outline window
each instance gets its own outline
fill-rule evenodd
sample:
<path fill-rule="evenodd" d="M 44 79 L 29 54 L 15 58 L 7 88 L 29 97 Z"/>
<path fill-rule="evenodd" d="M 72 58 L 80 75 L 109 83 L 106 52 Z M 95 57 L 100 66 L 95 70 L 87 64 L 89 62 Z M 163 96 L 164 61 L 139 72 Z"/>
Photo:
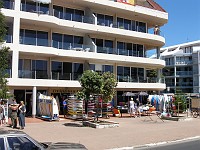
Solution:
<path fill-rule="evenodd" d="M 37 8 L 36 7 L 36 3 L 31 1 L 22 1 L 22 11 L 32 12 L 36 12 Z"/>
<path fill-rule="evenodd" d="M 129 30 L 131 30 L 131 20 L 124 19 L 124 29 Z"/>
<path fill-rule="evenodd" d="M 32 60 L 32 70 L 35 71 L 36 75 L 36 77 L 34 78 L 39 79 L 47 79 L 48 78 L 47 71 L 47 61 L 43 60 Z"/>
<path fill-rule="evenodd" d="M 13 0 L 3 0 L 3 7 L 7 9 L 13 9 L 13 2 L 14 4 Z"/>
<path fill-rule="evenodd" d="M 84 11 L 80 10 L 75 10 L 74 12 L 74 16 L 73 21 L 83 22 Z"/>
<path fill-rule="evenodd" d="M 112 54 L 113 52 L 113 41 L 109 40 L 105 40 L 105 47 L 106 53 Z"/>
<path fill-rule="evenodd" d="M 65 18 L 64 17 L 63 10 L 63 7 L 53 5 L 55 6 L 53 6 L 54 16 L 61 19 Z"/>
<path fill-rule="evenodd" d="M 82 48 L 83 46 L 83 37 L 78 36 L 74 36 L 74 47 Z"/>
<path fill-rule="evenodd" d="M 40 46 L 48 46 L 48 33 L 47 32 L 37 31 L 37 45 Z"/>
<path fill-rule="evenodd" d="M 22 150 L 32 150 L 39 149 L 35 144 L 26 137 L 22 137 L 22 136 L 20 137 L 9 137 L 7 138 L 9 146 L 10 149 L 15 150 L 19 149 Z"/>
<path fill-rule="evenodd" d="M 65 13 L 65 19 L 68 20 L 74 20 L 72 19 L 74 14 L 74 10 L 69 8 L 66 8 Z"/>
<path fill-rule="evenodd" d="M 78 80 L 79 78 L 83 73 L 83 64 L 77 63 L 75 63 L 73 64 L 74 68 L 73 66 L 74 72 L 73 76 L 74 74 L 73 79 L 74 80 Z"/>
<path fill-rule="evenodd" d="M 105 15 L 105 26 L 108 26 L 112 27 L 113 25 L 113 16 L 111 16 Z"/>
<path fill-rule="evenodd" d="M 49 14 L 49 4 L 47 4 L 39 3 L 39 10 L 41 14 Z"/>
<path fill-rule="evenodd" d="M 138 32 L 142 32 L 146 33 L 146 24 L 142 22 L 136 22 L 137 28 L 138 28 Z"/>
<path fill-rule="evenodd" d="M 0 150 L 5 150 L 6 148 L 4 146 L 4 139 L 2 138 L 0 138 Z"/>
<path fill-rule="evenodd" d="M 68 50 L 72 49 L 73 43 L 73 36 L 71 35 L 64 35 L 63 48 L 64 49 L 68 49 Z"/>
<path fill-rule="evenodd" d="M 62 34 L 55 33 L 54 32 L 52 36 L 53 44 L 54 49 L 55 48 L 62 49 Z"/>
<path fill-rule="evenodd" d="M 103 70 L 104 72 L 108 72 L 113 73 L 113 66 L 109 65 L 103 65 Z"/>
<path fill-rule="evenodd" d="M 57 72 L 61 73 L 62 71 L 62 62 L 60 62 L 52 61 L 52 72 Z"/>
<path fill-rule="evenodd" d="M 25 30 L 24 39 L 24 44 L 29 45 L 36 45 L 36 31 L 32 30 Z"/>
<path fill-rule="evenodd" d="M 117 27 L 123 29 L 124 29 L 124 27 L 123 18 L 117 18 Z"/>

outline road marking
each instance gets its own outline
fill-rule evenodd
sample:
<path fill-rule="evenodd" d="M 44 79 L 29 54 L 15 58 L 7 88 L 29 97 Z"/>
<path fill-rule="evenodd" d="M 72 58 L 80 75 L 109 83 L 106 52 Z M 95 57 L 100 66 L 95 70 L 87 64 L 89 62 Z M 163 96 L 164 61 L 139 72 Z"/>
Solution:
<path fill-rule="evenodd" d="M 130 147 L 124 147 L 118 148 L 106 149 L 109 150 L 132 150 L 140 148 L 144 148 L 156 146 L 164 145 L 165 144 L 175 143 L 191 140 L 200 139 L 200 136 L 193 136 L 195 137 L 190 137 L 182 139 L 171 141 L 167 141 L 155 143 L 153 143 L 141 145 Z"/>

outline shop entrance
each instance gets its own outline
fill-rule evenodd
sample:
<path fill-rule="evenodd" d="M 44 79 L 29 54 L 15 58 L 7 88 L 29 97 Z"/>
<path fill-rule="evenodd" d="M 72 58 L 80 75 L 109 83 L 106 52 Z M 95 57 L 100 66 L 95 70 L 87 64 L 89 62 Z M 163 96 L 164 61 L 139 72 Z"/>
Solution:
<path fill-rule="evenodd" d="M 31 116 L 32 112 L 32 92 L 26 92 L 25 94 L 25 98 L 26 110 L 26 114 L 27 116 Z"/>

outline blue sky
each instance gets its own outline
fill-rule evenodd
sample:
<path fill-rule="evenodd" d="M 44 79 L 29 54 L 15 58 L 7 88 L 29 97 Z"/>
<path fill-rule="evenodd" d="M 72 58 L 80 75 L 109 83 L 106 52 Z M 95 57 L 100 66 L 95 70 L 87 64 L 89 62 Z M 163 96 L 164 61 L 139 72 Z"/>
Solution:
<path fill-rule="evenodd" d="M 200 0 L 155 0 L 155 2 L 156 2 L 166 10 L 168 14 L 168 23 L 161 27 L 161 35 L 165 37 L 166 42 L 164 46 L 165 47 L 184 43 L 193 41 L 200 40 Z"/>

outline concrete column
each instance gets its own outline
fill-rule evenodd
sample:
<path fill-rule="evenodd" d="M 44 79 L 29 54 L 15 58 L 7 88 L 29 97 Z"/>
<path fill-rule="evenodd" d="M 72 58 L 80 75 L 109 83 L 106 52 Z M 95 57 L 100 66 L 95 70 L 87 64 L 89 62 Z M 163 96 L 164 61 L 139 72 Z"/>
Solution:
<path fill-rule="evenodd" d="M 33 93 L 32 106 L 32 117 L 35 118 L 36 114 L 36 103 L 37 95 L 37 91 L 36 87 L 33 87 Z"/>
<path fill-rule="evenodd" d="M 157 59 L 160 59 L 160 47 L 158 47 L 156 48 L 157 54 Z"/>
<path fill-rule="evenodd" d="M 174 56 L 174 60 L 175 64 L 174 67 L 174 71 L 175 83 L 175 87 L 176 85 L 176 75 L 177 77 L 176 72 L 176 56 Z"/>
<path fill-rule="evenodd" d="M 161 80 L 161 69 L 157 69 L 157 75 L 158 81 L 160 84 Z"/>
<path fill-rule="evenodd" d="M 19 56 L 19 52 L 16 48 L 14 51 L 13 49 L 12 58 L 12 78 L 14 79 L 18 78 L 18 68 Z"/>
<path fill-rule="evenodd" d="M 47 69 L 48 79 L 52 79 L 52 75 L 51 70 L 52 69 L 51 62 L 51 57 L 49 57 L 47 65 Z"/>
<path fill-rule="evenodd" d="M 15 0 L 14 3 L 14 10 L 20 11 L 21 5 L 21 0 Z"/>

